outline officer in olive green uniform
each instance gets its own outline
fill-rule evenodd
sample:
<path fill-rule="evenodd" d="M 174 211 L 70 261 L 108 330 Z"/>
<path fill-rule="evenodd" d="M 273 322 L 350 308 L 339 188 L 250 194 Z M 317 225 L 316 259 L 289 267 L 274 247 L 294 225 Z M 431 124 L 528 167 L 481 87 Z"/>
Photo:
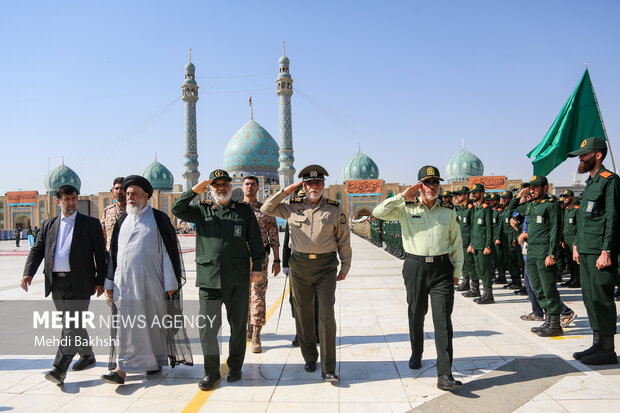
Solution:
<path fill-rule="evenodd" d="M 409 328 L 412 353 L 408 366 L 413 369 L 420 369 L 424 343 L 424 318 L 428 310 L 428 298 L 430 294 L 437 356 L 438 389 L 453 390 L 461 387 L 462 383 L 453 379 L 451 372 L 453 355 L 452 340 L 453 332 L 451 317 L 454 301 L 454 285 L 460 274 L 463 261 L 463 252 L 460 232 L 453 205 L 444 203 L 437 199 L 439 188 L 440 178 L 438 169 L 432 166 L 424 166 L 418 173 L 418 183 L 408 188 L 400 194 L 385 200 L 373 210 L 373 215 L 382 219 L 400 221 L 406 257 L 403 268 L 403 276 L 407 293 Z M 414 196 L 419 190 L 420 196 Z"/>
<path fill-rule="evenodd" d="M 510 220 L 512 217 L 512 211 L 508 207 L 509 203 L 513 196 L 512 191 L 504 191 L 500 196 L 501 203 L 503 208 L 499 218 L 502 226 L 500 231 L 500 235 L 499 239 L 504 259 L 504 263 L 511 276 L 511 282 L 503 288 L 520 289 L 522 286 L 519 257 L 522 256 L 517 240 L 518 234 L 510 224 Z"/>
<path fill-rule="evenodd" d="M 585 364 L 595 365 L 614 364 L 618 363 L 614 345 L 614 336 L 616 332 L 617 312 L 613 296 L 617 273 L 618 242 L 620 222 L 620 179 L 616 174 L 606 169 L 602 164 L 607 152 L 606 142 L 596 136 L 583 141 L 580 149 L 569 154 L 570 157 L 580 156 L 578 172 L 583 173 L 589 172 L 590 176 L 586 183 L 577 217 L 577 230 L 574 246 L 574 256 L 579 264 L 583 298 L 593 335 L 593 345 L 587 350 L 575 353 L 572 356 Z"/>
<path fill-rule="evenodd" d="M 500 198 L 498 194 L 494 193 L 490 193 L 488 196 L 488 202 L 492 209 L 491 215 L 492 219 L 493 245 L 492 252 L 493 262 L 493 266 L 497 271 L 498 275 L 494 282 L 497 284 L 507 284 L 506 275 L 506 269 L 505 260 L 501 244 L 501 237 L 502 225 L 501 216 L 504 208 L 500 204 Z M 494 271 L 492 270 L 491 274 L 494 275 Z"/>
<path fill-rule="evenodd" d="M 577 213 L 579 209 L 579 205 L 575 201 L 574 192 L 570 190 L 566 190 L 561 193 L 560 199 L 563 203 L 564 210 L 563 219 L 563 232 L 562 247 L 570 274 L 570 279 L 561 285 L 570 288 L 579 288 L 580 286 L 579 266 L 573 259 L 573 245 L 575 240 L 577 229 Z"/>
<path fill-rule="evenodd" d="M 318 356 L 315 339 L 314 316 L 314 300 L 318 296 L 319 308 L 319 332 L 321 365 L 322 375 L 325 381 L 334 382 L 340 380 L 335 372 L 336 364 L 336 326 L 334 311 L 336 281 L 344 280 L 350 268 L 352 255 L 348 220 L 339 202 L 322 197 L 327 171 L 319 165 L 310 165 L 300 171 L 299 176 L 303 181 L 279 191 L 264 202 L 261 210 L 264 214 L 286 218 L 289 224 L 290 245 L 292 252 L 289 260 L 296 318 L 297 332 L 302 354 L 306 363 L 305 370 L 311 372 L 315 370 Z M 306 195 L 304 199 L 293 199 L 285 200 L 298 186 L 303 184 Z M 338 274 L 339 254 L 341 268 Z"/>
<path fill-rule="evenodd" d="M 473 300 L 479 304 L 489 304 L 494 303 L 492 286 L 493 282 L 491 260 L 492 247 L 493 243 L 491 209 L 488 204 L 483 201 L 484 192 L 485 190 L 484 185 L 477 183 L 470 191 L 474 205 L 472 209 L 472 227 L 470 244 L 467 251 L 473 252 L 476 272 L 484 287 L 484 294 Z"/>
<path fill-rule="evenodd" d="M 453 192 L 447 190 L 442 192 L 441 197 L 442 202 L 446 203 L 447 204 L 453 204 L 453 196 L 454 196 Z"/>
<path fill-rule="evenodd" d="M 231 188 L 230 183 L 231 179 L 226 171 L 218 169 L 211 173 L 208 181 L 204 181 L 181 195 L 172 206 L 172 214 L 185 221 L 194 223 L 196 230 L 196 286 L 199 287 L 200 313 L 207 320 L 214 320 L 213 325 L 206 321 L 200 329 L 200 336 L 204 359 L 205 376 L 198 384 L 203 391 L 212 388 L 220 377 L 219 369 L 220 365 L 219 350 L 217 338 L 221 325 L 221 301 L 226 307 L 227 316 L 231 331 L 227 364 L 230 368 L 228 381 L 240 380 L 246 347 L 246 333 L 248 312 L 250 273 L 250 257 L 252 261 L 252 279 L 258 280 L 262 277 L 260 273 L 266 255 L 259 226 L 254 213 L 249 203 L 230 201 Z M 192 206 L 191 201 L 199 194 L 207 190 L 207 185 L 211 185 L 211 193 L 216 201 L 204 201 Z"/>
<path fill-rule="evenodd" d="M 462 273 L 462 280 L 455 290 L 460 291 L 464 291 L 463 295 L 470 297 L 480 297 L 479 286 L 479 280 L 476 274 L 473 253 L 466 252 L 471 240 L 471 216 L 473 204 L 468 201 L 469 188 L 466 186 L 460 186 L 457 190 L 453 192 L 456 201 L 455 206 L 458 221 L 461 234 L 463 248 L 464 258 Z"/>
<path fill-rule="evenodd" d="M 548 183 L 546 176 L 534 176 L 529 183 L 523 185 L 524 189 L 510 202 L 509 209 L 524 214 L 527 220 L 527 259 L 526 264 L 531 284 L 539 304 L 545 312 L 545 322 L 538 328 L 532 330 L 542 337 L 560 336 L 564 334 L 560 322 L 560 316 L 562 304 L 556 283 L 557 271 L 557 259 L 560 247 L 562 220 L 561 207 L 547 195 Z M 525 193 L 529 190 L 533 201 L 525 203 Z"/>

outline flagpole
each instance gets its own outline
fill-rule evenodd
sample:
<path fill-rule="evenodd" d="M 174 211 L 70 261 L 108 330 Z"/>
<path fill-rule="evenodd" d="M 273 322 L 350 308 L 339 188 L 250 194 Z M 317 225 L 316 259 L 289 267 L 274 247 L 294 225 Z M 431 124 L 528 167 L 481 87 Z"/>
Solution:
<path fill-rule="evenodd" d="M 591 81 L 591 83 L 593 94 L 597 108 L 601 121 L 603 130 L 608 147 L 612 162 L 613 168 L 615 173 L 618 173 L 618 170 L 616 168 L 615 162 L 609 138 L 607 134 L 603 118 L 598 101 L 595 90 Z M 586 70 L 587 68 L 587 63 L 586 65 Z"/>

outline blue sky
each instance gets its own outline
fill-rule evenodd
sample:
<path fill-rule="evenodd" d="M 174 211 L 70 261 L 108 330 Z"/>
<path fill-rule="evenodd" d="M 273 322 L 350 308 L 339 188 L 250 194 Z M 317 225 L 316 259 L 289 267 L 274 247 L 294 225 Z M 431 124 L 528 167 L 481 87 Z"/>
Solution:
<path fill-rule="evenodd" d="M 419 167 L 430 162 L 444 172 L 447 161 L 464 146 L 484 161 L 486 174 L 505 175 L 512 179 L 529 179 L 533 170 L 526 154 L 540 141 L 579 80 L 587 62 L 611 143 L 620 164 L 620 23 L 620 1 L 570 1 L 332 1 L 212 1 L 0 2 L 0 134 L 2 151 L 0 193 L 16 189 L 44 191 L 44 179 L 49 169 L 61 164 L 61 157 L 82 179 L 82 194 L 108 190 L 115 176 L 139 173 L 156 157 L 174 173 L 176 183 L 183 183 L 183 103 L 179 97 L 190 46 L 201 95 L 197 107 L 199 169 L 203 178 L 222 165 L 222 153 L 228 141 L 249 118 L 248 97 L 253 95 L 254 117 L 278 141 L 278 101 L 275 84 L 282 39 L 285 43 L 296 90 L 292 98 L 293 136 L 297 171 L 309 163 L 320 163 L 330 171 L 329 183 L 342 182 L 342 167 L 359 147 L 379 165 L 381 178 L 388 182 L 414 183 Z M 571 183 L 578 162 L 569 159 L 549 176 L 555 184 Z"/>

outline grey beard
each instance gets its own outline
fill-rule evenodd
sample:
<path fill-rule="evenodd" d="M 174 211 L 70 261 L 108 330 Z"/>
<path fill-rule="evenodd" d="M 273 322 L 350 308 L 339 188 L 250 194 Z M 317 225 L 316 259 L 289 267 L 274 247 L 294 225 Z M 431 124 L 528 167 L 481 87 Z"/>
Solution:
<path fill-rule="evenodd" d="M 219 204 L 220 203 L 226 203 L 231 199 L 232 193 L 233 192 L 228 192 L 227 195 L 221 196 L 218 194 L 214 192 L 212 192 L 212 196 L 215 201 Z"/>
<path fill-rule="evenodd" d="M 126 212 L 130 215 L 136 215 L 143 207 L 143 205 L 141 205 L 138 203 L 137 203 L 133 206 L 132 206 L 129 204 L 126 205 Z"/>

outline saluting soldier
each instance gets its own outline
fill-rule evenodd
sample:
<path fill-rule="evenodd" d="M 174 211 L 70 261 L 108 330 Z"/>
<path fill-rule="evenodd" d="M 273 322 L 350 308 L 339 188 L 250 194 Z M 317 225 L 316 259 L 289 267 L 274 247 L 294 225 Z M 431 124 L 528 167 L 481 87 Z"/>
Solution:
<path fill-rule="evenodd" d="M 428 310 L 428 297 L 430 294 L 437 356 L 438 389 L 453 390 L 461 387 L 462 383 L 454 379 L 451 373 L 453 354 L 452 340 L 453 332 L 451 317 L 454 301 L 454 286 L 458 281 L 463 261 L 463 253 L 461 235 L 453 205 L 444 203 L 438 200 L 440 179 L 439 171 L 436 167 L 428 165 L 421 168 L 418 174 L 418 183 L 408 188 L 401 193 L 385 200 L 373 210 L 373 215 L 379 218 L 400 221 L 406 258 L 403 267 L 403 277 L 407 293 L 409 328 L 412 354 L 408 364 L 411 369 L 420 369 L 424 343 L 424 318 Z M 419 192 L 420 197 L 414 196 Z"/>
<path fill-rule="evenodd" d="M 564 251 L 567 266 L 570 273 L 570 279 L 561 285 L 570 288 L 579 288 L 580 286 L 579 265 L 573 260 L 573 245 L 575 240 L 577 229 L 577 213 L 579 209 L 579 205 L 575 201 L 574 191 L 566 190 L 562 192 L 560 199 L 564 208 L 563 221 L 563 237 L 561 243 L 561 247 Z"/>
<path fill-rule="evenodd" d="M 469 188 L 466 186 L 461 186 L 454 192 L 455 208 L 461 234 L 463 248 L 464 258 L 461 283 L 456 288 L 457 291 L 464 291 L 463 296 L 480 296 L 479 289 L 479 280 L 476 274 L 473 253 L 469 253 L 467 250 L 471 240 L 471 216 L 473 204 L 469 200 Z"/>
<path fill-rule="evenodd" d="M 546 177 L 538 175 L 531 179 L 510 203 L 509 208 L 526 216 L 527 222 L 527 259 L 526 264 L 531 285 L 535 293 L 538 302 L 545 312 L 545 321 L 541 326 L 532 328 L 533 332 L 542 337 L 560 336 L 564 334 L 561 324 L 561 318 L 562 304 L 556 283 L 557 271 L 557 258 L 559 253 L 562 223 L 561 207 L 548 196 L 548 182 Z M 526 203 L 526 195 L 527 191 L 531 196 L 531 201 Z"/>
<path fill-rule="evenodd" d="M 577 231 L 573 249 L 574 260 L 579 263 L 582 293 L 590 324 L 593 331 L 593 345 L 584 351 L 574 353 L 573 357 L 585 364 L 594 365 L 617 364 L 614 342 L 614 336 L 616 332 L 617 312 L 613 296 L 617 274 L 618 238 L 620 198 L 620 180 L 618 176 L 604 167 L 602 163 L 607 153 L 607 147 L 604 139 L 592 137 L 583 141 L 580 149 L 570 153 L 569 157 L 579 156 L 578 173 L 590 173 L 583 193 L 580 207 L 577 214 Z"/>
<path fill-rule="evenodd" d="M 225 305 L 230 328 L 229 355 L 227 362 L 230 369 L 226 380 L 233 382 L 241 378 L 241 371 L 245 355 L 250 281 L 258 282 L 264 278 L 263 265 L 266 254 L 259 226 L 254 212 L 249 204 L 231 200 L 232 191 L 229 174 L 225 170 L 217 169 L 211 173 L 208 180 L 203 181 L 181 195 L 172 206 L 172 214 L 185 221 L 194 223 L 196 230 L 196 285 L 199 289 L 200 313 L 204 320 L 214 320 L 213 323 L 205 322 L 200 326 L 200 338 L 204 359 L 205 376 L 201 379 L 198 385 L 201 390 L 207 390 L 213 387 L 221 377 L 219 371 L 220 363 L 219 348 L 217 337 L 222 324 L 221 315 L 221 302 Z M 190 204 L 196 196 L 205 192 L 210 185 L 212 200 L 203 201 L 195 205 Z"/>
<path fill-rule="evenodd" d="M 507 268 L 511 276 L 511 280 L 505 288 L 515 289 L 519 290 L 522 286 L 519 256 L 522 256 L 517 240 L 517 233 L 511 225 L 510 221 L 512 217 L 512 211 L 508 207 L 510 201 L 513 197 L 512 191 L 505 191 L 500 194 L 500 201 L 503 209 L 500 215 L 501 227 L 499 240 L 503 255 L 505 268 Z"/>
<path fill-rule="evenodd" d="M 339 380 L 336 370 L 336 326 L 334 311 L 336 281 L 344 280 L 351 266 L 352 251 L 350 244 L 350 235 L 349 222 L 339 202 L 322 197 L 327 171 L 319 165 L 309 165 L 301 170 L 298 176 L 302 181 L 288 186 L 267 199 L 260 210 L 265 214 L 277 216 L 287 220 L 289 224 L 291 255 L 289 259 L 297 333 L 307 373 L 315 371 L 318 356 L 315 338 L 314 307 L 315 296 L 318 300 L 320 352 L 322 377 L 328 382 L 335 382 Z M 302 184 L 306 195 L 304 199 L 285 199 L 297 189 Z M 339 255 L 341 268 L 338 274 Z"/>
<path fill-rule="evenodd" d="M 479 291 L 475 294 L 466 296 L 470 297 L 475 297 L 474 302 L 481 304 L 489 304 L 494 303 L 492 287 L 493 282 L 491 260 L 491 248 L 493 244 L 491 210 L 488 204 L 483 201 L 485 189 L 483 184 L 477 183 L 470 191 L 474 205 L 472 209 L 472 228 L 470 244 L 467 251 L 473 254 L 477 276 L 481 279 L 484 287 L 484 293 L 481 297 Z"/>

